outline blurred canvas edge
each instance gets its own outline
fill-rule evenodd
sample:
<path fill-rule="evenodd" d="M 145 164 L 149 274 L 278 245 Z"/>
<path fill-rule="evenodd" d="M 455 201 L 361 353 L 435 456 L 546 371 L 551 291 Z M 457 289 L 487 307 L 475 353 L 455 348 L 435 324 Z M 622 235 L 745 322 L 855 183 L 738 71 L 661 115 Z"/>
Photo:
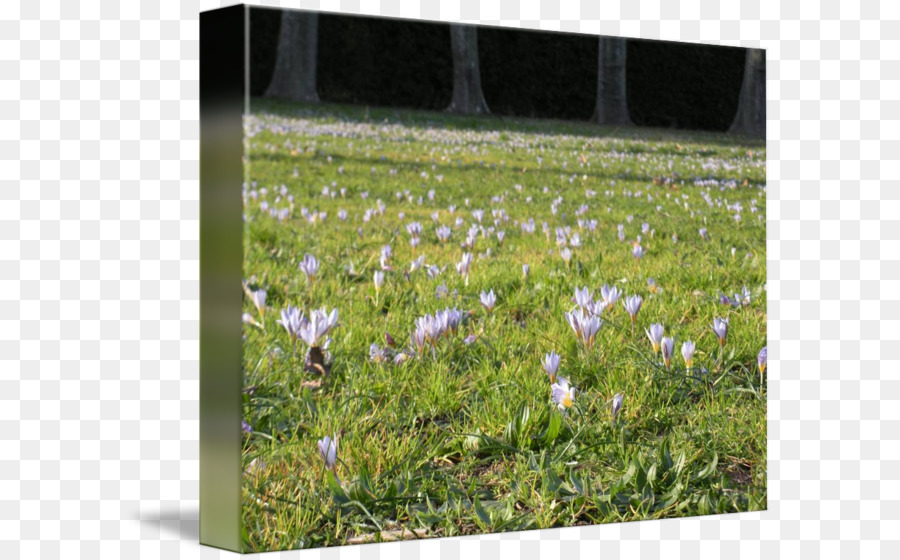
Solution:
<path fill-rule="evenodd" d="M 237 5 L 200 13 L 200 373 L 200 543 L 242 553 L 241 524 L 241 442 L 242 332 L 241 323 L 243 250 L 242 246 L 243 112 L 245 98 L 247 6 Z"/>

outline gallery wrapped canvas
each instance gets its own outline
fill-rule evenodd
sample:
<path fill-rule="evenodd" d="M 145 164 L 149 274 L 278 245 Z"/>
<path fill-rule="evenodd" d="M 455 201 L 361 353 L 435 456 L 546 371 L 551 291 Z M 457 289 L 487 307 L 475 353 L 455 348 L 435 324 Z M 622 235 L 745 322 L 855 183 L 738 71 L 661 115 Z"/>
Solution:
<path fill-rule="evenodd" d="M 241 552 L 334 546 L 763 510 L 766 506 L 766 297 L 765 52 L 737 48 L 236 6 L 201 14 L 201 543 Z"/>

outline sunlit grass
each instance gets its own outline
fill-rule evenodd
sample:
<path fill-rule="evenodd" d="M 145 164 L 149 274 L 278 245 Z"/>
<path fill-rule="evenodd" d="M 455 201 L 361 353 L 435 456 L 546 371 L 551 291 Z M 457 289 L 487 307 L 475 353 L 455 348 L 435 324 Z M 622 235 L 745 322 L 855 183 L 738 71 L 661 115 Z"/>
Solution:
<path fill-rule="evenodd" d="M 404 528 L 423 536 L 442 536 L 754 510 L 766 508 L 766 390 L 757 368 L 757 354 L 766 344 L 765 149 L 718 135 L 606 129 L 580 124 L 453 118 L 442 114 L 256 103 L 247 123 L 250 179 L 245 207 L 245 277 L 249 289 L 267 290 L 266 313 L 262 317 L 248 296 L 244 310 L 263 326 L 244 325 L 244 418 L 254 430 L 244 437 L 244 541 L 248 550 L 325 546 L 385 539 Z M 295 360 L 287 331 L 276 322 L 285 307 L 339 309 L 339 326 L 331 332 L 329 375 L 304 372 L 305 345 L 299 344 Z M 576 287 L 587 286 L 597 300 L 604 283 L 644 299 L 633 330 L 621 300 L 602 313 L 603 324 L 590 350 L 578 343 L 565 318 Z M 386 332 L 395 342 L 394 353 L 408 347 L 416 318 L 453 306 L 467 314 L 458 332 L 402 364 L 369 360 L 370 344 L 387 347 Z M 540 360 L 551 349 L 562 357 L 559 372 L 576 390 L 573 406 L 562 413 L 550 399 L 550 383 Z M 666 371 L 643 329 L 658 322 L 676 339 L 672 367 Z M 338 434 L 337 480 L 326 469 L 315 442 Z M 568 264 L 560 257 L 555 230 L 567 226 L 582 239 Z M 477 236 L 473 249 L 461 249 L 477 209 L 485 210 L 481 225 L 495 232 Z M 382 287 L 376 294 L 373 277 L 385 245 L 393 247 Z M 750 305 L 724 306 L 717 295 L 739 293 L 744 285 L 751 292 Z M 722 356 L 711 323 L 718 316 L 730 318 Z M 306 254 L 314 255 L 321 265 L 312 283 L 298 267 Z M 688 338 L 698 345 L 691 370 L 686 370 L 679 347 Z M 410 263 L 419 257 L 444 271 L 431 279 L 424 267 L 410 272 Z M 474 254 L 467 282 L 455 269 L 465 251 Z M 624 395 L 624 407 L 614 423 L 609 407 L 616 392 Z M 417 220 L 424 230 L 413 248 L 405 225 Z M 478 297 L 493 289 L 497 305 L 489 314 Z M 452 228 L 449 242 L 438 241 L 438 224 Z M 646 254 L 638 261 L 631 253 L 637 235 Z M 328 214 L 314 223 L 303 217 L 302 209 Z M 577 220 L 598 220 L 595 230 L 579 228 Z M 524 233 L 519 223 L 534 219 L 535 233 Z M 491 211 L 503 209 L 509 220 L 496 223 Z M 381 199 L 385 211 L 362 219 Z M 617 225 L 623 223 L 626 241 L 618 241 Z M 640 234 L 645 221 L 653 233 Z"/>

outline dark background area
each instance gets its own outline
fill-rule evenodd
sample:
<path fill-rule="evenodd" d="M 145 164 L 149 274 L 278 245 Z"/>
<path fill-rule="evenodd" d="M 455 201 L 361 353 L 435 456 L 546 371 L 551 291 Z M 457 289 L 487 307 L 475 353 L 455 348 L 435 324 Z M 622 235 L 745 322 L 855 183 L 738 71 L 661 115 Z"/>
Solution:
<path fill-rule="evenodd" d="M 325 102 L 435 110 L 447 108 L 453 92 L 449 24 L 342 15 L 320 14 L 318 36 L 317 94 Z M 479 60 L 484 96 L 493 115 L 580 120 L 590 119 L 594 109 L 596 92 L 598 40 L 596 36 L 478 26 Z M 628 40 L 626 75 L 630 118 L 635 125 L 717 131 L 727 131 L 736 113 L 743 74 L 745 50 L 740 48 L 645 40 Z M 280 29 L 281 9 L 251 11 L 251 95 L 262 96 L 268 86 L 275 64 Z"/>

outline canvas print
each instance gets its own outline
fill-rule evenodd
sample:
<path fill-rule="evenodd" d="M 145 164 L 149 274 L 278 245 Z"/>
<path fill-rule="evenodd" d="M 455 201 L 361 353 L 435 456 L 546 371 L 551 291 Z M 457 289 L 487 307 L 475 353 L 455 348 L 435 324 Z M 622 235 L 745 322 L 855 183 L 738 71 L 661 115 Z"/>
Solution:
<path fill-rule="evenodd" d="M 262 8 L 242 9 L 243 33 L 239 179 L 239 295 L 240 315 L 228 311 L 241 336 L 202 346 L 210 361 L 239 352 L 234 407 L 242 425 L 235 443 L 237 517 L 229 520 L 235 548 L 246 553 L 766 510 L 766 293 L 765 52 L 751 49 Z"/>

